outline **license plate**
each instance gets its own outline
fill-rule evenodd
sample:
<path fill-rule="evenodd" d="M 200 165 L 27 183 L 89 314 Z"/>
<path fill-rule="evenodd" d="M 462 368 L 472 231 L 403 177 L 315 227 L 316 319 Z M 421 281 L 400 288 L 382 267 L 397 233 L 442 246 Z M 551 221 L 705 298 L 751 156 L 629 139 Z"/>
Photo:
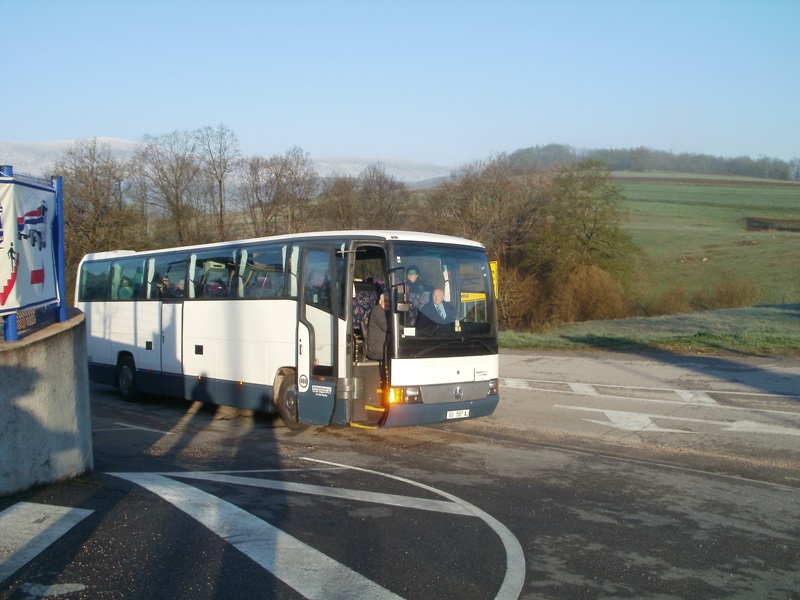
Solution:
<path fill-rule="evenodd" d="M 470 409 L 463 409 L 460 410 L 447 411 L 446 416 L 447 419 L 465 418 L 469 417 Z"/>

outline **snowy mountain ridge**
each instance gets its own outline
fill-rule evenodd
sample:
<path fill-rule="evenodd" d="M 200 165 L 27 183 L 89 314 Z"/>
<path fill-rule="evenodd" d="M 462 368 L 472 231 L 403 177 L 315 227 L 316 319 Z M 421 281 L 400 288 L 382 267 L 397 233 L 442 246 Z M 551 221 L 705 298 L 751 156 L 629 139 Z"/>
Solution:
<path fill-rule="evenodd" d="M 452 167 L 395 159 L 368 159 L 344 157 L 320 158 L 311 158 L 320 177 L 332 177 L 336 176 L 357 177 L 369 165 L 380 163 L 388 174 L 394 177 L 398 181 L 411 184 L 446 177 L 452 173 Z M 53 175 L 52 170 L 56 162 L 63 157 L 64 152 L 75 145 L 75 139 L 43 142 L 24 142 L 0 141 L 0 165 L 12 165 L 15 173 L 46 177 Z M 138 146 L 138 142 L 116 138 L 97 138 L 98 143 L 107 144 L 113 156 L 123 159 L 128 158 Z"/>

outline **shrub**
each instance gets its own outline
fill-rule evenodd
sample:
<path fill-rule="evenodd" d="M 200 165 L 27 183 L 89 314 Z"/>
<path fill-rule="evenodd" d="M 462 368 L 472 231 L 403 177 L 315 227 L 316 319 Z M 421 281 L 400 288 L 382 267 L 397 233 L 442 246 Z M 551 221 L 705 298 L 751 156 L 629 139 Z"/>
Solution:
<path fill-rule="evenodd" d="M 699 290 L 692 296 L 691 303 L 694 310 L 712 310 L 736 308 L 755 305 L 759 296 L 759 290 L 756 284 L 746 278 L 731 276 L 718 280 Z"/>
<path fill-rule="evenodd" d="M 684 286 L 676 285 L 672 285 L 661 293 L 662 294 L 649 303 L 646 308 L 646 314 L 653 316 L 684 313 L 690 311 L 691 307 L 691 303 L 688 292 Z"/>
<path fill-rule="evenodd" d="M 532 276 L 525 276 L 517 269 L 513 267 L 501 268 L 498 297 L 498 319 L 501 327 L 517 330 L 525 330 L 543 317 L 540 313 L 542 306 L 540 299 L 539 289 L 535 280 Z"/>
<path fill-rule="evenodd" d="M 564 284 L 560 286 L 554 298 L 553 315 L 554 319 L 559 322 L 569 322 L 618 318 L 625 315 L 626 311 L 622 285 L 617 281 L 606 271 L 596 266 L 580 267 L 576 272 L 572 274 Z"/>

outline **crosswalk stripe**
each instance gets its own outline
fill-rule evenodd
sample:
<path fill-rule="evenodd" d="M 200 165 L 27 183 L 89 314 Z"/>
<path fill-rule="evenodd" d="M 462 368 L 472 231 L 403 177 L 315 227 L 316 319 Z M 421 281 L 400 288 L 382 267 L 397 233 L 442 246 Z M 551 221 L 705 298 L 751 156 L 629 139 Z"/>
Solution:
<path fill-rule="evenodd" d="M 675 391 L 678 396 L 688 403 L 692 403 L 708 405 L 717 405 L 718 403 L 705 392 L 698 390 L 685 390 L 679 389 Z"/>
<path fill-rule="evenodd" d="M 90 510 L 25 502 L 19 502 L 0 513 L 0 581 L 5 580 L 94 511 Z"/>
<path fill-rule="evenodd" d="M 220 498 L 188 485 L 158 474 L 146 473 L 114 473 L 119 477 L 137 484 L 159 496 L 198 521 L 308 599 L 337 598 L 369 598 L 378 600 L 399 598 L 395 594 L 315 549 L 246 511 Z"/>
<path fill-rule="evenodd" d="M 528 380 L 523 379 L 511 378 L 504 378 L 503 383 L 504 387 L 516 388 L 525 389 L 529 389 L 531 386 Z"/>
<path fill-rule="evenodd" d="M 572 391 L 576 393 L 576 394 L 594 396 L 598 396 L 599 394 L 593 385 L 589 384 L 579 383 L 574 383 L 570 382 L 568 384 Z"/>
<path fill-rule="evenodd" d="M 459 504 L 453 502 L 358 490 L 345 489 L 275 480 L 268 480 L 214 473 L 192 472 L 172 472 L 169 476 L 216 482 L 226 483 L 278 490 L 286 492 L 299 493 L 376 503 L 383 505 L 393 506 L 446 513 L 457 515 L 474 516 L 469 511 Z"/>

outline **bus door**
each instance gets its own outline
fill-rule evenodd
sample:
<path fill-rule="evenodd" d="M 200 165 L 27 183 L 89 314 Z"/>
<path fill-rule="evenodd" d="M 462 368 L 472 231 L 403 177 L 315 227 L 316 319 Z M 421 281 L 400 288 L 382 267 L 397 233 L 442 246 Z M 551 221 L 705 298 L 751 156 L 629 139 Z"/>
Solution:
<path fill-rule="evenodd" d="M 333 421 L 336 405 L 336 374 L 338 294 L 336 290 L 335 251 L 332 247 L 305 246 L 300 249 L 299 266 L 297 346 L 296 352 L 298 403 L 298 422 L 310 424 L 328 424 Z"/>
<path fill-rule="evenodd" d="M 157 259 L 149 259 L 147 267 L 147 279 L 143 283 L 141 293 L 147 300 L 136 302 L 135 327 L 137 334 L 137 349 L 135 359 L 137 371 L 137 386 L 141 392 L 184 397 L 182 369 L 182 324 L 182 300 L 175 297 L 162 298 L 158 291 L 159 279 L 163 284 L 163 275 L 169 276 L 169 264 L 158 264 Z M 182 271 L 176 269 L 176 274 Z"/>
<path fill-rule="evenodd" d="M 183 303 L 179 300 L 166 300 L 161 302 L 161 393 L 165 395 L 184 397 L 182 357 L 182 313 Z"/>

